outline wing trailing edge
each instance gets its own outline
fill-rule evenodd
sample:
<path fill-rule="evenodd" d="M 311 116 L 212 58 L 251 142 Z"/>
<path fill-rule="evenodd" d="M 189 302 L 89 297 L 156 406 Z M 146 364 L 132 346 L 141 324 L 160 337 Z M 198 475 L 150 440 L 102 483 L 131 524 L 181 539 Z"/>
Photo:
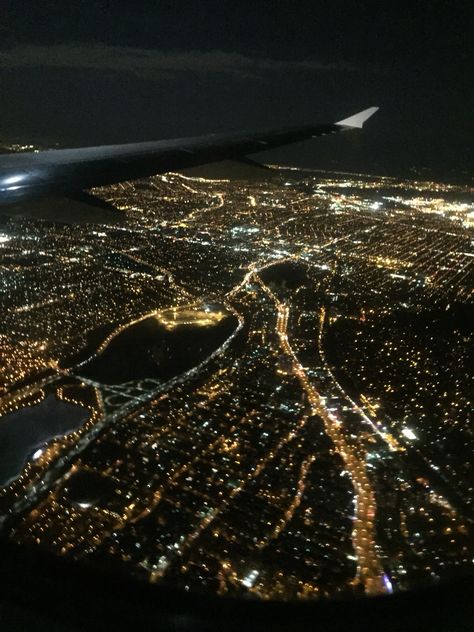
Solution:
<path fill-rule="evenodd" d="M 55 196 L 67 196 L 90 188 L 187 168 L 218 161 L 244 159 L 247 155 L 264 151 L 316 137 L 361 127 L 379 108 L 371 107 L 335 123 L 308 125 L 262 131 L 217 134 L 157 141 L 42 151 L 0 155 L 0 204 L 9 204 L 28 199 Z"/>

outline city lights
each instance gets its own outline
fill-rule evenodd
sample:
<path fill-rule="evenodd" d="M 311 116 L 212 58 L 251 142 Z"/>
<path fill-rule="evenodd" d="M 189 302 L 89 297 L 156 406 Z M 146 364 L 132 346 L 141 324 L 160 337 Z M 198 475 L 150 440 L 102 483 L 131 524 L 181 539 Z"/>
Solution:
<path fill-rule="evenodd" d="M 25 456 L 21 461 L 2 457 L 0 468 L 5 484 L 0 490 L 0 528 L 13 540 L 94 564 L 108 564 L 144 581 L 225 596 L 283 600 L 388 594 L 464 573 L 473 567 L 474 442 L 468 421 L 472 412 L 469 384 L 473 287 L 472 212 L 469 187 L 383 177 L 272 169 L 252 179 L 212 179 L 174 173 L 96 189 L 92 192 L 120 209 L 122 223 L 78 226 L 20 218 L 4 220 L 1 231 L 0 415 L 19 426 L 9 439 Z M 36 434 L 49 423 L 49 435 Z"/>

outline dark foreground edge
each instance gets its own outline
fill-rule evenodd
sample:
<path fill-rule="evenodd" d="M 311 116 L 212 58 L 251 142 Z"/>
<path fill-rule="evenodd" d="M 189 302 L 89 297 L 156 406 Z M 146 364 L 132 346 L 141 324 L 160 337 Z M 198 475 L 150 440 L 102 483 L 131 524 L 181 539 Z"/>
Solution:
<path fill-rule="evenodd" d="M 0 628 L 2 632 L 22 630 L 106 630 L 123 629 L 174 632 L 293 631 L 303 630 L 328 631 L 377 630 L 382 632 L 420 630 L 458 632 L 472 630 L 474 625 L 474 577 L 468 577 L 446 584 L 390 596 L 366 599 L 293 603 L 267 602 L 208 597 L 159 587 L 95 569 L 30 548 L 1 541 L 0 546 Z"/>

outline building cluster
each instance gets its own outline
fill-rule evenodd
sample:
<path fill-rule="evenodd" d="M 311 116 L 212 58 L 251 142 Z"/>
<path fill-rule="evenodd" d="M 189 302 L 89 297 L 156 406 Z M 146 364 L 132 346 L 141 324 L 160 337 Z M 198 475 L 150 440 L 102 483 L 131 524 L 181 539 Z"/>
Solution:
<path fill-rule="evenodd" d="M 0 497 L 0 523 L 14 541 L 37 544 L 55 553 L 120 570 L 156 583 L 222 595 L 290 599 L 356 594 L 382 594 L 471 572 L 474 554 L 474 474 L 470 457 L 474 448 L 469 387 L 473 300 L 471 191 L 462 187 L 382 178 L 274 170 L 265 179 L 219 180 L 172 174 L 95 190 L 121 210 L 121 225 L 74 225 L 6 219 L 0 227 L 0 300 L 4 317 L 0 327 L 0 409 L 4 415 L 39 403 L 49 392 L 89 410 L 85 426 L 51 444 Z M 127 346 L 118 344 L 129 331 L 139 332 L 126 383 L 114 383 L 102 365 L 100 376 L 89 369 L 115 347 L 111 369 L 127 361 Z M 166 371 L 147 372 L 168 354 Z M 221 329 L 232 313 L 236 326 Z"/>

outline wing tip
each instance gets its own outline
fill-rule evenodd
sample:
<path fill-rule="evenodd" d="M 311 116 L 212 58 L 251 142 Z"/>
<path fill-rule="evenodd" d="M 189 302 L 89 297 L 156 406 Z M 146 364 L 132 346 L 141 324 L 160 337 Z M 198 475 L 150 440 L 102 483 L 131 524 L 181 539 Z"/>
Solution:
<path fill-rule="evenodd" d="M 379 106 L 372 106 L 347 118 L 337 122 L 335 124 L 340 126 L 352 128 L 362 128 L 364 124 L 373 114 L 379 110 Z"/>

